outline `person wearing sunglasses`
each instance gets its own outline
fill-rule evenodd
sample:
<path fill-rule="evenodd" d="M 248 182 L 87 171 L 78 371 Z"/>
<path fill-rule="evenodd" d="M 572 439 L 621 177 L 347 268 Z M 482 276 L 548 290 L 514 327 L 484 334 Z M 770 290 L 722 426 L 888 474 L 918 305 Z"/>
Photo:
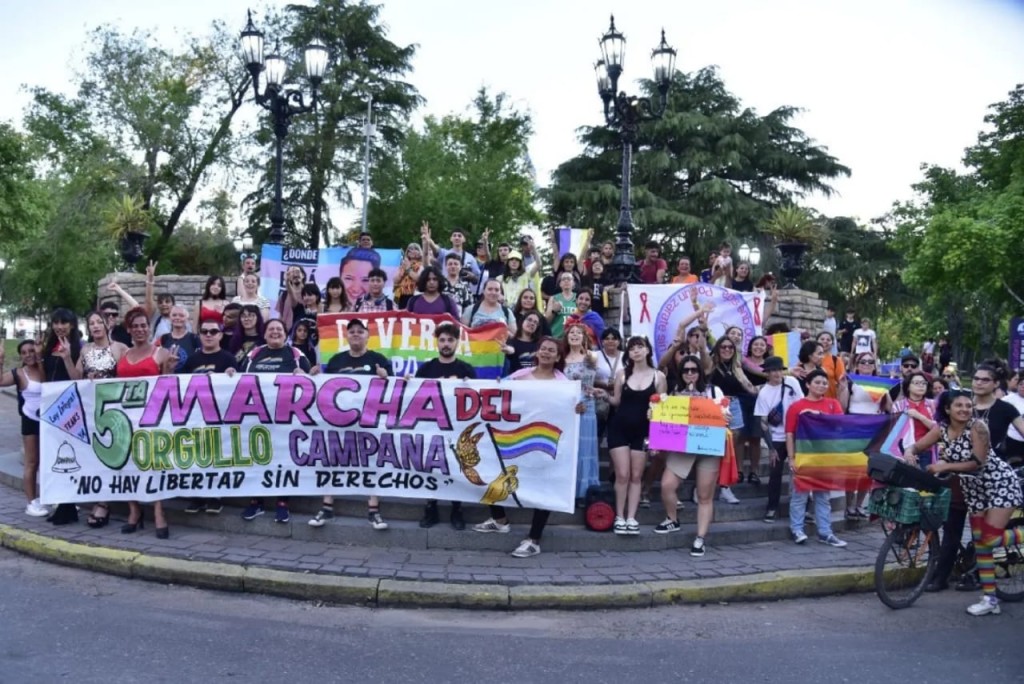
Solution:
<path fill-rule="evenodd" d="M 914 374 L 920 371 L 920 359 L 911 353 L 900 360 L 901 377 L 903 381 L 910 377 Z M 903 382 L 890 388 L 888 394 L 889 398 L 893 403 L 900 399 L 904 398 Z"/>
<path fill-rule="evenodd" d="M 109 331 L 109 336 L 112 341 L 121 343 L 127 347 L 132 345 L 131 336 L 125 327 L 118 322 L 120 314 L 119 307 L 117 303 L 113 301 L 107 301 L 102 304 L 99 311 Z"/>
<path fill-rule="evenodd" d="M 727 335 L 715 343 L 711 353 L 712 370 L 708 377 L 708 383 L 721 389 L 730 400 L 730 422 L 728 427 L 732 432 L 738 465 L 742 460 L 742 436 L 740 431 L 744 426 L 744 418 L 740 400 L 743 395 L 750 397 L 756 396 L 756 390 L 746 375 L 741 362 L 741 353 L 736 336 L 731 336 Z M 735 496 L 730 487 L 723 486 L 719 494 L 720 501 L 731 504 L 739 504 L 740 500 Z"/>
<path fill-rule="evenodd" d="M 233 354 L 221 347 L 223 332 L 222 324 L 216 320 L 206 319 L 199 324 L 199 348 L 190 354 L 180 372 L 184 374 L 202 374 L 225 373 L 230 376 L 235 374 L 236 360 Z M 205 499 L 193 497 L 186 506 L 184 512 L 192 514 L 204 511 L 209 514 L 219 514 L 223 508 L 220 498 Z"/>

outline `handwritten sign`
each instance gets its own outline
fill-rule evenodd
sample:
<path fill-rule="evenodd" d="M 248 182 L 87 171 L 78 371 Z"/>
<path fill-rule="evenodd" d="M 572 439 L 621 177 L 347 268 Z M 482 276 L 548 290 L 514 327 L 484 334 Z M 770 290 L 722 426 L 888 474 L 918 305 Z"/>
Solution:
<path fill-rule="evenodd" d="M 701 397 L 668 397 L 664 400 L 653 405 L 649 436 L 649 445 L 651 449 L 688 453 L 706 456 L 723 456 L 725 452 L 725 442 L 727 434 L 727 422 L 719 405 L 714 400 Z"/>

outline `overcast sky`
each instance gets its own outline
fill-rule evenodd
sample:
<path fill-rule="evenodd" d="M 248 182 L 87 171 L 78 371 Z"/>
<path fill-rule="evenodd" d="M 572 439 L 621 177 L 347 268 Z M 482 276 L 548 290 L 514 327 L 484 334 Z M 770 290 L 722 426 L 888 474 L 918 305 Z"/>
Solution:
<path fill-rule="evenodd" d="M 956 165 L 964 148 L 974 142 L 989 104 L 1002 100 L 1024 76 L 1024 3 L 1020 0 L 720 0 L 716 2 L 633 0 L 520 0 L 514 3 L 486 0 L 396 0 L 384 2 L 383 17 L 394 43 L 418 43 L 411 81 L 428 101 L 420 115 L 464 111 L 481 84 L 502 92 L 533 115 L 536 133 L 529 147 L 542 185 L 556 166 L 579 151 L 575 129 L 603 121 L 591 66 L 598 56 L 597 38 L 606 30 L 611 11 L 628 42 L 624 83 L 634 93 L 633 79 L 650 76 L 649 54 L 664 27 L 669 43 L 679 51 L 677 67 L 685 72 L 717 64 L 728 90 L 763 114 L 783 104 L 806 109 L 794 123 L 854 171 L 852 177 L 836 182 L 837 197 L 813 197 L 808 203 L 829 215 L 854 215 L 866 220 L 887 211 L 893 200 L 908 198 L 922 162 Z M 19 86 L 27 83 L 70 92 L 69 78 L 88 30 L 102 23 L 151 29 L 169 46 L 178 40 L 176 31 L 202 32 L 213 18 L 243 28 L 246 6 L 264 6 L 241 0 L 177 0 L 171 4 L 131 0 L 2 0 L 4 40 L 0 42 L 0 119 L 18 121 L 27 98 Z"/>

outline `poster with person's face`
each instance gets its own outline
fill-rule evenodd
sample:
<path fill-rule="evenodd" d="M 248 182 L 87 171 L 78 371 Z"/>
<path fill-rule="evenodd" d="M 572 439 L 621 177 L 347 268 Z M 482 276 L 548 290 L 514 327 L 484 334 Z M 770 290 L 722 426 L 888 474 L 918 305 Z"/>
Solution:
<path fill-rule="evenodd" d="M 281 312 L 301 303 L 301 299 L 292 295 L 307 283 L 314 283 L 321 292 L 325 292 L 329 279 L 336 277 L 340 278 L 350 303 L 354 303 L 360 296 L 369 292 L 369 272 L 375 268 L 380 268 L 388 274 L 384 287 L 384 293 L 391 297 L 393 283 L 402 259 L 402 250 L 339 246 L 319 249 L 309 249 L 286 247 L 279 245 L 264 245 L 261 252 L 260 275 L 260 294 L 271 302 L 271 317 L 279 317 Z"/>

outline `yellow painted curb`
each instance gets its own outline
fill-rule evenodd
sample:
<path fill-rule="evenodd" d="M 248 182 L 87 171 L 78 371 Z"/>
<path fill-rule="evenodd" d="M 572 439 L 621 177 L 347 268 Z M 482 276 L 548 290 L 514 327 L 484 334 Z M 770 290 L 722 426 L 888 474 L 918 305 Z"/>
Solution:
<path fill-rule="evenodd" d="M 383 579 L 379 584 L 377 602 L 379 607 L 437 607 L 508 610 L 509 605 L 509 588 L 503 585 L 487 584 L 461 584 Z"/>
<path fill-rule="evenodd" d="M 260 593 L 304 600 L 324 601 L 329 603 L 374 605 L 377 601 L 379 580 L 370 578 L 315 574 L 286 571 L 255 567 L 245 568 L 243 583 L 245 592 Z"/>
<path fill-rule="evenodd" d="M 653 592 L 652 605 L 689 604 L 699 604 L 717 602 L 762 601 L 869 591 L 873 590 L 873 569 L 868 568 L 791 570 L 746 576 L 680 581 L 656 581 L 647 583 Z"/>
<path fill-rule="evenodd" d="M 243 591 L 244 568 L 233 564 L 215 563 L 145 555 L 140 555 L 133 562 L 133 575 L 138 578 L 167 583 L 181 584 L 203 588 L 232 591 Z"/>
<path fill-rule="evenodd" d="M 40 560 L 131 578 L 133 574 L 133 564 L 140 554 L 138 552 L 121 550 L 64 541 L 0 524 L 0 545 Z"/>
<path fill-rule="evenodd" d="M 652 590 L 648 583 L 638 583 L 626 585 L 530 585 L 514 586 L 510 588 L 510 606 L 513 610 L 530 609 L 574 609 L 637 608 L 646 608 L 652 605 Z"/>

